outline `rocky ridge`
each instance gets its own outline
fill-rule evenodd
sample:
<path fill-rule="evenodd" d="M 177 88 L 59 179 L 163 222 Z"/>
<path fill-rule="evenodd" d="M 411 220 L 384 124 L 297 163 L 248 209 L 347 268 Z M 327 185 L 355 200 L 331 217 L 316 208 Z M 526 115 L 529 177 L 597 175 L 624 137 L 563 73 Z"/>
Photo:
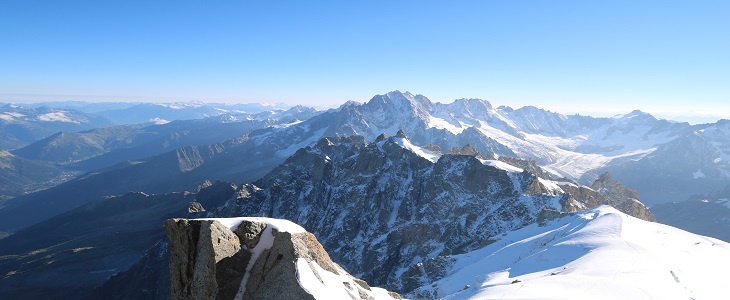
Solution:
<path fill-rule="evenodd" d="M 419 262 L 472 250 L 488 244 L 499 234 L 536 222 L 542 211 L 571 212 L 610 203 L 634 202 L 619 192 L 623 186 L 615 185 L 613 190 L 594 191 L 569 181 L 561 183 L 585 192 L 574 195 L 562 189 L 559 182 L 538 177 L 534 174 L 499 160 L 491 160 L 468 147 L 459 150 L 457 154 L 444 155 L 413 145 L 402 132 L 388 139 L 382 136 L 370 144 L 361 136 L 322 139 L 315 146 L 302 149 L 256 183 L 243 185 L 232 200 L 208 216 L 264 215 L 292 220 L 316 234 L 334 257 L 358 277 L 398 291 L 406 292 L 439 275 L 415 272 L 412 268 Z M 625 207 L 627 212 L 640 217 L 651 218 L 645 206 Z"/>
<path fill-rule="evenodd" d="M 351 299 L 355 300 L 400 299 L 399 295 L 376 288 L 371 288 L 366 282 L 353 277 L 333 262 L 314 236 L 297 225 L 285 220 L 262 218 L 237 218 L 233 219 L 171 219 L 163 222 L 170 241 L 171 299 Z"/>
<path fill-rule="evenodd" d="M 607 170 L 623 182 L 638 189 L 648 203 L 653 204 L 669 201 L 667 196 L 677 195 L 681 199 L 709 188 L 716 190 L 720 184 L 711 176 L 696 178 L 692 184 L 674 188 L 683 182 L 679 177 L 689 177 L 700 168 L 706 175 L 726 167 L 713 161 L 727 161 L 723 157 L 730 153 L 725 146 L 717 147 L 718 143 L 727 144 L 721 139 L 683 150 L 686 154 L 689 168 L 658 164 L 654 157 L 674 156 L 667 145 L 710 126 L 675 122 L 659 119 L 640 111 L 609 118 L 598 118 L 576 115 L 564 115 L 529 106 L 517 109 L 502 106 L 494 108 L 488 101 L 477 99 L 460 99 L 448 104 L 431 102 L 427 97 L 406 92 L 393 91 L 382 95 L 376 95 L 366 103 L 348 102 L 319 116 L 293 126 L 267 130 L 251 137 L 254 144 L 272 150 L 262 157 L 274 156 L 287 157 L 300 148 L 312 145 L 322 137 L 360 135 L 370 141 L 383 132 L 392 136 L 399 130 L 405 131 L 413 142 L 420 145 L 433 145 L 445 150 L 457 145 L 471 144 L 478 152 L 496 157 L 503 156 L 534 160 L 547 170 L 588 186 Z M 647 166 L 659 169 L 648 177 L 645 171 Z M 650 186 L 644 184 L 647 177 L 655 178 Z M 713 152 L 711 159 L 705 159 L 704 152 Z M 713 133 L 706 129 L 701 135 L 710 137 Z M 722 127 L 722 121 L 710 127 Z M 698 163 L 693 157 L 702 157 Z M 720 178 L 729 178 L 724 172 Z"/>
<path fill-rule="evenodd" d="M 298 118 L 305 118 L 316 112 L 303 108 L 295 107 L 287 111 L 249 115 L 242 120 L 230 123 L 214 119 L 179 121 L 166 124 L 142 127 L 136 126 L 118 126 L 71 134 L 58 134 L 57 137 L 74 139 L 80 136 L 101 146 L 103 154 L 96 153 L 94 157 L 76 163 L 83 169 L 89 168 L 94 169 L 62 184 L 39 192 L 20 196 L 10 200 L 0 210 L 0 231 L 13 232 L 105 196 L 123 194 L 130 191 L 135 191 L 156 194 L 194 189 L 199 183 L 207 179 L 227 179 L 234 182 L 245 182 L 257 179 L 280 161 L 270 162 L 259 158 L 255 163 L 239 164 L 241 157 L 246 160 L 262 150 L 254 147 L 240 148 L 241 144 L 247 141 L 249 132 L 268 126 L 281 125 L 298 122 Z M 46 148 L 45 141 L 40 141 L 32 146 L 56 152 Z M 207 143 L 218 139 L 231 138 L 219 143 Z M 72 147 L 66 151 L 80 150 Z M 30 156 L 38 159 L 42 157 Z M 243 168 L 244 172 L 236 168 Z"/>
<path fill-rule="evenodd" d="M 414 146 L 402 132 L 393 138 L 382 135 L 372 142 L 357 136 L 320 139 L 314 146 L 299 150 L 283 164 L 255 183 L 241 185 L 232 197 L 218 206 L 202 205 L 206 210 L 196 209 L 195 217 L 270 216 L 294 221 L 315 234 L 334 259 L 357 277 L 398 292 L 406 292 L 445 276 L 441 271 L 453 263 L 451 256 L 488 245 L 504 233 L 527 225 L 546 221 L 569 212 L 604 204 L 610 189 L 598 191 L 551 175 L 534 162 L 502 157 L 494 159 L 465 147 L 450 150 L 453 154 L 442 154 L 440 148 Z M 143 290 L 159 289 L 158 283 L 169 279 L 164 277 L 154 281 L 148 279 L 165 275 L 157 269 L 167 268 L 168 247 L 162 242 L 143 257 L 143 262 L 113 278 L 100 291 L 99 295 L 109 295 L 109 291 L 119 290 L 126 286 L 144 286 Z M 633 215 L 641 216 L 643 209 L 628 212 Z M 141 283 L 138 278 L 149 278 Z"/>

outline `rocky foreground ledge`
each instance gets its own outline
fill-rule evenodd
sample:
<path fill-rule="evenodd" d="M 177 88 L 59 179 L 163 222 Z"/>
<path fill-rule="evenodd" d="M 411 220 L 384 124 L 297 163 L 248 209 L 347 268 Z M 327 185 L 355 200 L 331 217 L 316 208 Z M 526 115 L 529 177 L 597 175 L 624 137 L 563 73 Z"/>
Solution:
<path fill-rule="evenodd" d="M 224 218 L 220 219 L 170 219 L 163 222 L 170 240 L 170 253 L 171 299 L 357 299 L 401 299 L 398 294 L 383 289 L 370 287 L 366 282 L 352 276 L 331 260 L 328 254 L 314 236 L 295 223 L 286 220 L 266 218 Z"/>

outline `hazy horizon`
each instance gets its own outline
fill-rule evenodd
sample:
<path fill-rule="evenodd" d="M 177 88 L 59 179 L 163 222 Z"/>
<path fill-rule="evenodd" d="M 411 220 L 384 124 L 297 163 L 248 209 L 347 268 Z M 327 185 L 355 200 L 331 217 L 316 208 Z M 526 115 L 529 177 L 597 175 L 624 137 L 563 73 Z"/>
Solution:
<path fill-rule="evenodd" d="M 414 1 L 350 3 L 309 2 L 251 3 L 201 3 L 185 1 L 64 2 L 46 1 L 17 1 L 0 3 L 0 33 L 5 45 L 0 51 L 0 101 L 56 101 L 67 100 L 143 102 L 170 102 L 196 100 L 215 102 L 304 104 L 319 107 L 334 107 L 348 100 L 364 102 L 374 95 L 393 90 L 406 90 L 425 95 L 435 102 L 447 103 L 459 98 L 481 98 L 499 105 L 518 107 L 530 105 L 562 113 L 601 114 L 625 113 L 637 109 L 659 116 L 708 120 L 730 117 L 730 41 L 727 37 L 729 1 L 616 1 L 608 2 L 562 1 L 558 2 L 526 1 L 521 2 L 471 1 L 452 3 Z"/>
<path fill-rule="evenodd" d="M 714 114 L 710 112 L 684 111 L 650 111 L 638 108 L 627 107 L 623 108 L 615 107 L 604 110 L 576 110 L 568 107 L 554 106 L 549 105 L 542 107 L 530 104 L 522 105 L 512 105 L 505 103 L 499 103 L 486 99 L 481 99 L 487 101 L 495 107 L 503 106 L 507 106 L 515 109 L 527 106 L 533 106 L 553 112 L 559 113 L 565 115 L 572 115 L 577 114 L 595 117 L 612 117 L 620 115 L 624 115 L 636 110 L 651 114 L 656 118 L 693 124 L 714 123 L 722 119 L 728 119 L 728 116 L 720 114 Z M 310 104 L 306 103 L 266 102 L 225 102 L 207 101 L 204 99 L 194 99 L 166 101 L 166 99 L 161 101 L 149 101 L 146 98 L 140 97 L 136 101 L 123 99 L 110 101 L 100 101 L 63 98 L 68 100 L 24 100 L 16 101 L 3 98 L 4 94 L 0 94 L 0 103 L 23 104 L 30 104 L 62 102 L 105 103 L 180 103 L 200 101 L 209 104 L 260 104 L 292 106 L 297 105 L 307 106 L 322 110 L 336 108 L 348 101 L 355 101 L 361 103 L 367 103 L 372 97 L 365 99 L 354 99 L 344 100 L 340 103 L 325 106 L 314 103 Z M 453 99 L 450 101 L 437 101 L 425 95 L 433 102 L 437 102 L 446 104 L 465 97 Z"/>

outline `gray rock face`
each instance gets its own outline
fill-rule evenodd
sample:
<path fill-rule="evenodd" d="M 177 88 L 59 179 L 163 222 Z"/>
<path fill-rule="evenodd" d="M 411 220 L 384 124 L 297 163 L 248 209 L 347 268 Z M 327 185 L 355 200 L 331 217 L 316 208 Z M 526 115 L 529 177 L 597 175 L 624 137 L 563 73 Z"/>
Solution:
<path fill-rule="evenodd" d="M 164 226 L 170 239 L 170 256 L 171 291 L 172 299 L 221 299 L 218 295 L 228 295 L 236 293 L 245 268 L 235 268 L 230 261 L 234 261 L 245 264 L 248 260 L 245 252 L 241 252 L 241 243 L 238 237 L 226 227 L 215 221 L 205 221 L 178 219 L 164 221 Z"/>
<path fill-rule="evenodd" d="M 570 196 L 567 202 L 571 208 L 569 211 L 577 211 L 595 207 L 601 205 L 608 205 L 612 206 L 620 211 L 643 220 L 654 222 L 657 220 L 652 212 L 642 202 L 636 191 L 625 186 L 620 182 L 612 178 L 609 173 L 604 173 L 589 187 L 579 186 L 566 184 L 560 186 L 563 190 L 570 194 Z"/>
<path fill-rule="evenodd" d="M 606 204 L 612 206 L 620 211 L 644 220 L 655 222 L 656 218 L 653 214 L 641 201 L 636 191 L 625 186 L 620 182 L 612 178 L 610 173 L 604 173 L 590 187 L 604 196 L 604 202 L 599 204 Z"/>
<path fill-rule="evenodd" d="M 268 224 L 263 222 L 243 221 L 233 232 L 215 220 L 170 219 L 163 223 L 170 239 L 170 265 L 171 299 L 233 299 L 237 298 L 242 299 L 317 299 L 314 292 L 306 289 L 317 289 L 300 280 L 300 273 L 311 270 L 322 284 L 326 284 L 326 276 L 332 276 L 320 272 L 330 272 L 345 279 L 337 282 L 334 286 L 328 284 L 326 292 L 334 292 L 330 289 L 339 289 L 349 295 L 351 299 L 376 299 L 376 295 L 367 283 L 351 276 L 332 261 L 322 246 L 310 232 L 296 233 L 280 232 L 273 228 L 269 231 L 265 231 Z M 263 238 L 274 239 L 271 245 L 258 245 L 263 235 L 268 235 Z M 390 293 L 387 299 L 401 299 L 396 293 Z M 303 270 L 300 264 L 303 260 L 309 270 Z M 240 287 L 245 282 L 245 289 Z"/>

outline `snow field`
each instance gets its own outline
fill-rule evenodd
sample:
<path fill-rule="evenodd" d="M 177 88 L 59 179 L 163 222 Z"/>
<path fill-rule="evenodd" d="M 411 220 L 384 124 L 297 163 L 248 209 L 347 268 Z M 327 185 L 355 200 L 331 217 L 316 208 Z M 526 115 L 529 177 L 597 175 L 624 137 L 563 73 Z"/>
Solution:
<path fill-rule="evenodd" d="M 602 206 L 553 221 L 544 227 L 532 225 L 511 233 L 490 246 L 466 254 L 454 256 L 458 262 L 447 271 L 448 276 L 421 290 L 435 290 L 439 298 L 450 299 L 650 299 L 721 299 L 730 294 L 730 287 L 727 283 L 726 270 L 730 269 L 730 245 L 721 241 L 689 233 L 669 226 L 643 221 L 626 215 L 608 206 Z"/>

